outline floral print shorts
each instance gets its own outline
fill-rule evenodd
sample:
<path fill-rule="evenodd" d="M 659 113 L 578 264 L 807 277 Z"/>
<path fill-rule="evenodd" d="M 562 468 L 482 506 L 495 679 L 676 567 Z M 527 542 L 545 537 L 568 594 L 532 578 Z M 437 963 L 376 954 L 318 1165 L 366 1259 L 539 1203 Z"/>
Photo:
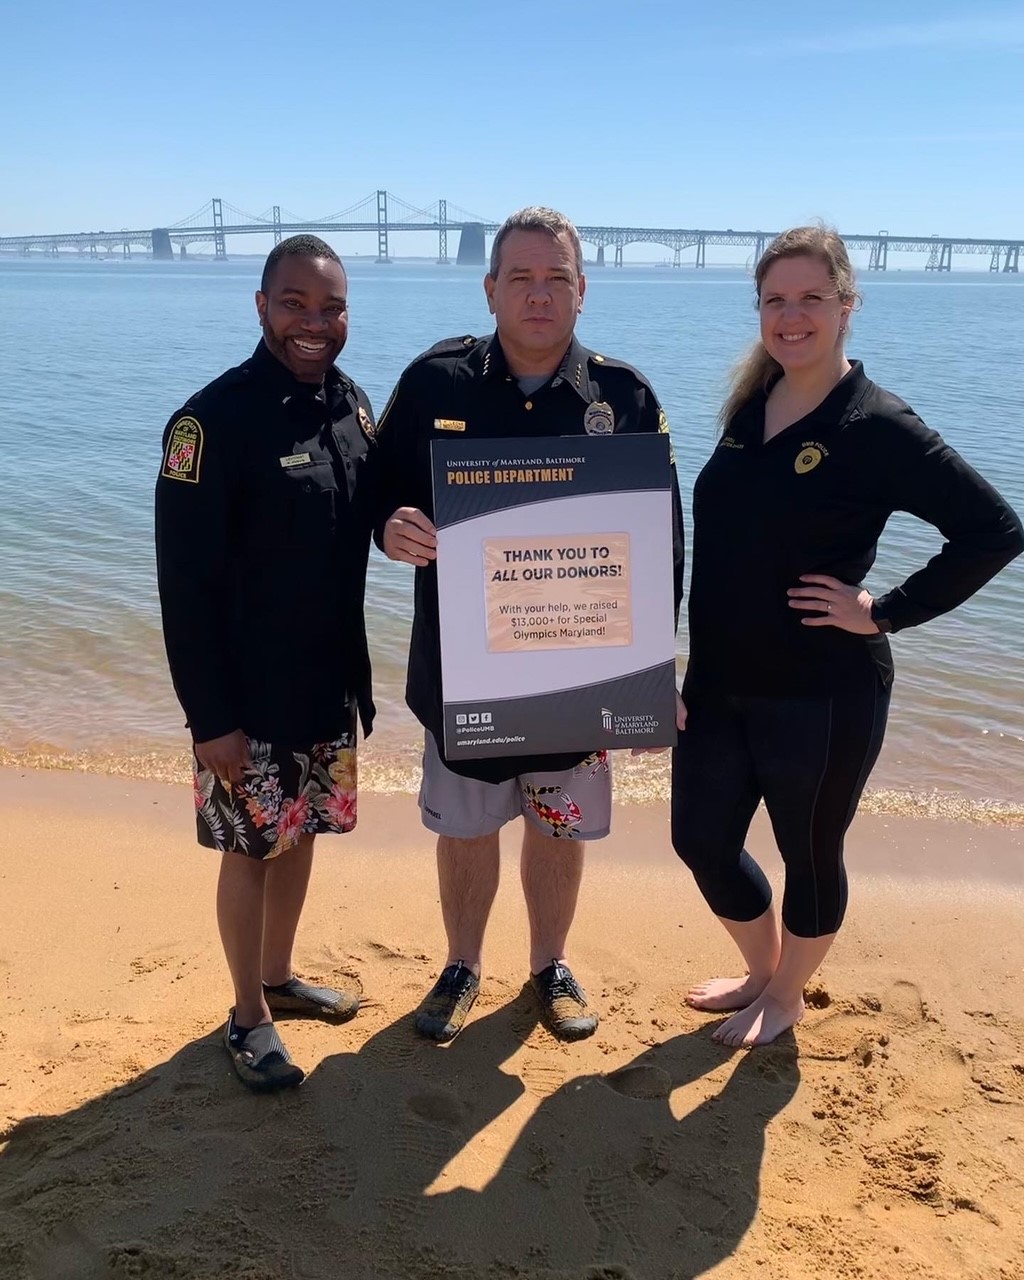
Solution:
<path fill-rule="evenodd" d="M 275 858 L 293 846 L 303 834 L 344 833 L 355 828 L 357 815 L 357 762 L 355 724 L 351 733 L 331 742 L 314 744 L 307 749 L 284 748 L 247 738 L 252 761 L 241 781 L 227 785 L 192 757 L 198 844 L 224 852 L 236 852 L 261 860 Z"/>

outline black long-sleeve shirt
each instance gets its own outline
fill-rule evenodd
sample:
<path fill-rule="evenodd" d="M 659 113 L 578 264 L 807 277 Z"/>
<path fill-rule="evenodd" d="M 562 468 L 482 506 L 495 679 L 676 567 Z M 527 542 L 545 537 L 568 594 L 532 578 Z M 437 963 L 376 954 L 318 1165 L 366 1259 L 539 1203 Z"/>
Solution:
<path fill-rule="evenodd" d="M 375 489 L 378 496 L 377 542 L 381 544 L 383 523 L 401 506 L 417 507 L 433 519 L 430 443 L 457 430 L 462 438 L 551 437 L 586 435 L 585 414 L 592 403 L 610 406 L 613 434 L 668 431 L 667 420 L 649 383 L 629 365 L 589 351 L 574 338 L 558 370 L 546 384 L 527 396 L 511 373 L 496 334 L 486 338 L 462 337 L 440 342 L 406 368 L 378 423 Z M 406 686 L 407 704 L 443 749 L 443 713 L 436 567 L 432 564 L 415 573 L 415 609 Z M 453 771 L 494 783 L 526 772 L 573 768 L 587 753 L 567 755 L 515 756 L 446 763 Z M 672 486 L 674 582 L 665 588 L 674 590 L 677 611 L 682 597 L 684 553 L 682 521 L 678 484 L 673 465 Z"/>
<path fill-rule="evenodd" d="M 800 621 L 809 614 L 789 607 L 787 592 L 805 574 L 828 574 L 848 584 L 860 584 L 874 562 L 878 538 L 893 511 L 906 511 L 935 526 L 947 540 L 940 551 L 902 584 L 876 599 L 877 610 L 896 631 L 925 622 L 960 605 L 1024 549 L 1021 522 L 1000 495 L 900 399 L 868 380 L 859 361 L 814 411 L 764 443 L 765 394 L 759 394 L 732 419 L 695 485 L 687 688 L 706 687 L 733 694 L 795 696 L 838 689 L 856 665 L 873 661 L 887 683 L 892 677 L 891 651 L 884 635 L 862 636 L 833 626 L 805 627 Z"/>
<path fill-rule="evenodd" d="M 156 550 L 164 635 L 173 682 L 195 741 L 206 741 L 241 728 L 249 736 L 287 746 L 334 740 L 348 730 L 348 698 L 357 699 L 365 733 L 370 731 L 374 713 L 362 603 L 374 504 L 364 479 L 372 415 L 365 393 L 333 367 L 321 389 L 299 381 L 260 343 L 252 357 L 193 396 L 170 420 L 164 432 L 164 454 L 156 489 Z"/>

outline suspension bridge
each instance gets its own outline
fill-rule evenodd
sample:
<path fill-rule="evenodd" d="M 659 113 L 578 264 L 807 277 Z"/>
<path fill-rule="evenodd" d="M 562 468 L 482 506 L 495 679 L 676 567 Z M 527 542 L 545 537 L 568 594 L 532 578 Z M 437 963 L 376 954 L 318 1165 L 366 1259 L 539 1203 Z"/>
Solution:
<path fill-rule="evenodd" d="M 93 257 L 116 255 L 131 257 L 134 251 L 162 261 L 186 257 L 191 246 L 212 243 L 214 258 L 226 260 L 228 238 L 258 235 L 271 236 L 275 244 L 288 236 L 305 232 L 322 235 L 364 233 L 376 237 L 378 263 L 391 261 L 391 239 L 396 233 L 424 232 L 436 235 L 438 263 L 449 263 L 449 236 L 457 237 L 456 262 L 482 266 L 486 261 L 486 237 L 495 233 L 500 223 L 469 213 L 442 199 L 426 207 L 417 207 L 385 190 L 377 190 L 344 210 L 307 220 L 277 205 L 255 216 L 214 197 L 189 217 L 164 227 L 0 236 L 0 253 L 28 255 L 36 253 L 58 256 L 65 251 Z M 596 266 L 605 266 L 607 250 L 616 268 L 623 265 L 623 250 L 631 244 L 653 244 L 672 251 L 674 267 L 684 265 L 684 253 L 694 252 L 685 264 L 704 268 L 708 246 L 734 246 L 752 249 L 755 262 L 776 232 L 756 230 L 626 227 L 577 224 L 582 241 L 596 249 Z M 990 270 L 1017 274 L 1024 251 L 1024 237 L 1013 239 L 899 235 L 883 232 L 842 235 L 849 248 L 868 252 L 868 270 L 886 271 L 890 253 L 918 253 L 926 256 L 925 269 L 948 273 L 955 255 L 987 256 Z"/>

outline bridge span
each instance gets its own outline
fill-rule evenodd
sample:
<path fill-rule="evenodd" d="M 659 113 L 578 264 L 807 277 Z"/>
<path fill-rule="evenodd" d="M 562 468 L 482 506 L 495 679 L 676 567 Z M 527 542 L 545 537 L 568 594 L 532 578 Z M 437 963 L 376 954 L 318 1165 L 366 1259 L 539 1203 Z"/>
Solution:
<path fill-rule="evenodd" d="M 495 233 L 500 223 L 470 214 L 442 200 L 426 208 L 418 208 L 381 189 L 347 209 L 318 219 L 304 220 L 276 205 L 261 215 L 250 215 L 215 197 L 189 217 L 167 227 L 0 236 L 0 253 L 18 254 L 75 252 L 92 257 L 115 254 L 130 257 L 135 249 L 163 261 L 186 256 L 190 245 L 212 243 L 215 259 L 227 259 L 227 238 L 257 235 L 272 236 L 275 245 L 284 237 L 305 232 L 319 235 L 365 233 L 377 237 L 377 262 L 390 262 L 391 237 L 397 232 L 425 232 L 437 235 L 438 263 L 449 263 L 449 233 L 458 236 L 457 262 L 481 265 L 486 261 L 486 237 Z M 708 246 L 750 247 L 755 262 L 777 232 L 756 230 L 625 227 L 577 224 L 582 241 L 596 249 L 596 265 L 605 266 L 608 249 L 615 267 L 623 266 L 623 251 L 629 244 L 648 243 L 672 250 L 674 267 L 684 266 L 683 254 L 693 248 L 692 266 L 705 267 Z M 886 232 L 842 234 L 848 248 L 868 252 L 868 270 L 886 271 L 890 252 L 926 254 L 925 270 L 950 272 L 954 255 L 987 255 L 990 270 L 1017 274 L 1024 251 L 1024 236 L 1016 239 L 897 235 Z"/>

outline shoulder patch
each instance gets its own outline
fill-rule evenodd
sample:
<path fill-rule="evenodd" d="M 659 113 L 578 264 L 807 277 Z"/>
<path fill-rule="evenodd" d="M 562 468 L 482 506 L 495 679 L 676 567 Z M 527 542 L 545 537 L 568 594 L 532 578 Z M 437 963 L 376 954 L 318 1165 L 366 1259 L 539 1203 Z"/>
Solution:
<path fill-rule="evenodd" d="M 182 416 L 175 421 L 170 430 L 161 473 L 162 478 L 193 483 L 199 483 L 204 438 L 202 426 L 193 416 Z"/>
<path fill-rule="evenodd" d="M 659 404 L 658 413 L 658 420 L 657 427 L 658 433 L 667 435 L 669 438 L 669 451 L 670 463 L 675 467 L 676 461 L 673 442 L 672 444 L 669 422 L 665 411 Z"/>
<path fill-rule="evenodd" d="M 371 416 L 363 406 L 359 405 L 357 411 L 357 419 L 360 427 L 366 437 L 371 441 L 375 439 L 377 428 Z"/>

